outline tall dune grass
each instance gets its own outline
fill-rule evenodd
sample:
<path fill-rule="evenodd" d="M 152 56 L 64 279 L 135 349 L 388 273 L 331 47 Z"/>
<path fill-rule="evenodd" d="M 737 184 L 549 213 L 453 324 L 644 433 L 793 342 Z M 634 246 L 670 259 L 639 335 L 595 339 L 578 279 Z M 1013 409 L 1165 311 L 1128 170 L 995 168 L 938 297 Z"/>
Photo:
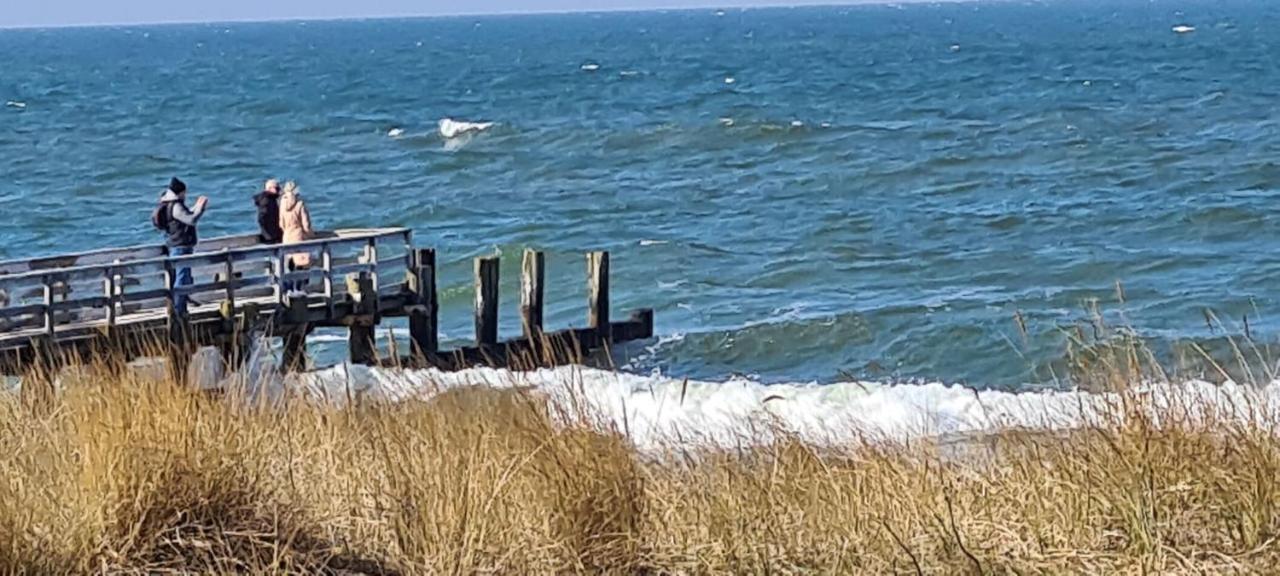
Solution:
<path fill-rule="evenodd" d="M 637 449 L 621 428 L 603 422 L 585 405 L 552 405 L 539 390 L 468 388 L 395 404 L 356 402 L 338 406 L 298 397 L 263 404 L 234 393 L 214 397 L 141 375 L 84 368 L 59 392 L 36 403 L 0 398 L 0 572 L 31 574 L 123 573 L 612 574 L 879 574 L 1235 573 L 1273 572 L 1280 561 L 1280 447 L 1271 413 L 1248 403 L 1219 407 L 1155 400 L 1149 389 L 1117 387 L 1083 428 L 1057 431 L 1002 429 L 980 436 L 895 442 L 887 439 L 815 444 L 766 418 L 743 423 L 741 442 L 670 440 L 657 449 Z M 1178 392 L 1128 339 L 1113 350 L 1089 349 L 1096 382 L 1122 383 L 1139 377 Z"/>

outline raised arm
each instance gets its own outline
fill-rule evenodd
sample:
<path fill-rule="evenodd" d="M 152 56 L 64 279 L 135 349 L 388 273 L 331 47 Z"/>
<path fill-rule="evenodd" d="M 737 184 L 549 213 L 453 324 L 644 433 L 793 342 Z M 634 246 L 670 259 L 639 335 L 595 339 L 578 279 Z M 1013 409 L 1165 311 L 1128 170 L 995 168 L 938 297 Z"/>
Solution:
<path fill-rule="evenodd" d="M 204 202 L 197 202 L 196 206 L 194 210 L 188 208 L 180 202 L 174 202 L 172 210 L 172 217 L 176 220 L 189 226 L 194 226 L 205 213 L 206 205 Z"/>

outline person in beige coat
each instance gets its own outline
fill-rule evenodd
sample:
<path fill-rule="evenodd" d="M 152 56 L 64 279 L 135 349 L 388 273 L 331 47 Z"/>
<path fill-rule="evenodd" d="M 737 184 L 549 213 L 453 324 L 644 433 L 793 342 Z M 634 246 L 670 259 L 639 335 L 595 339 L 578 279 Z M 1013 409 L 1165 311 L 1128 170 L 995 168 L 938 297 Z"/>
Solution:
<path fill-rule="evenodd" d="M 279 224 L 283 233 L 282 244 L 290 244 L 302 242 L 312 239 L 314 235 L 310 215 L 305 203 L 301 197 L 299 188 L 295 182 L 291 181 L 286 183 L 279 200 Z M 311 262 L 311 256 L 309 252 L 301 252 L 290 255 L 289 260 L 289 267 L 294 270 L 310 268 Z"/>

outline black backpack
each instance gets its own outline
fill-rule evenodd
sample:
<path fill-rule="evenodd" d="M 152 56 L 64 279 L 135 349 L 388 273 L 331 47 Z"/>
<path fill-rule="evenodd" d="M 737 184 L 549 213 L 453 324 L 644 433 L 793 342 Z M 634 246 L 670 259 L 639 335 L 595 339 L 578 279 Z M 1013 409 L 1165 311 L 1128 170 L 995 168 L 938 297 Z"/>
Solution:
<path fill-rule="evenodd" d="M 151 215 L 151 222 L 156 229 L 162 231 L 167 231 L 172 208 L 172 204 L 168 202 L 160 202 Z"/>

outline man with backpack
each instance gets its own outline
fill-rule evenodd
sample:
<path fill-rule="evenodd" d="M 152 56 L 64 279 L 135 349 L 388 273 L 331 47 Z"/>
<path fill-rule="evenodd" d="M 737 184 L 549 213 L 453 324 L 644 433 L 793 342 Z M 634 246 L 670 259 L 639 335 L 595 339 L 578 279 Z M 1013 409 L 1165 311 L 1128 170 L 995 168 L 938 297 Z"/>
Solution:
<path fill-rule="evenodd" d="M 198 198 L 193 208 L 188 208 L 185 203 L 187 188 L 184 182 L 175 177 L 171 179 L 169 186 L 161 195 L 159 203 L 152 215 L 152 224 L 166 235 L 166 244 L 170 256 L 183 256 L 192 254 L 198 241 L 196 225 L 208 206 L 208 198 L 202 195 Z M 184 267 L 176 270 L 175 286 L 183 286 L 193 284 L 190 267 Z M 174 308 L 179 315 L 186 316 L 188 296 L 179 294 L 174 297 Z"/>

